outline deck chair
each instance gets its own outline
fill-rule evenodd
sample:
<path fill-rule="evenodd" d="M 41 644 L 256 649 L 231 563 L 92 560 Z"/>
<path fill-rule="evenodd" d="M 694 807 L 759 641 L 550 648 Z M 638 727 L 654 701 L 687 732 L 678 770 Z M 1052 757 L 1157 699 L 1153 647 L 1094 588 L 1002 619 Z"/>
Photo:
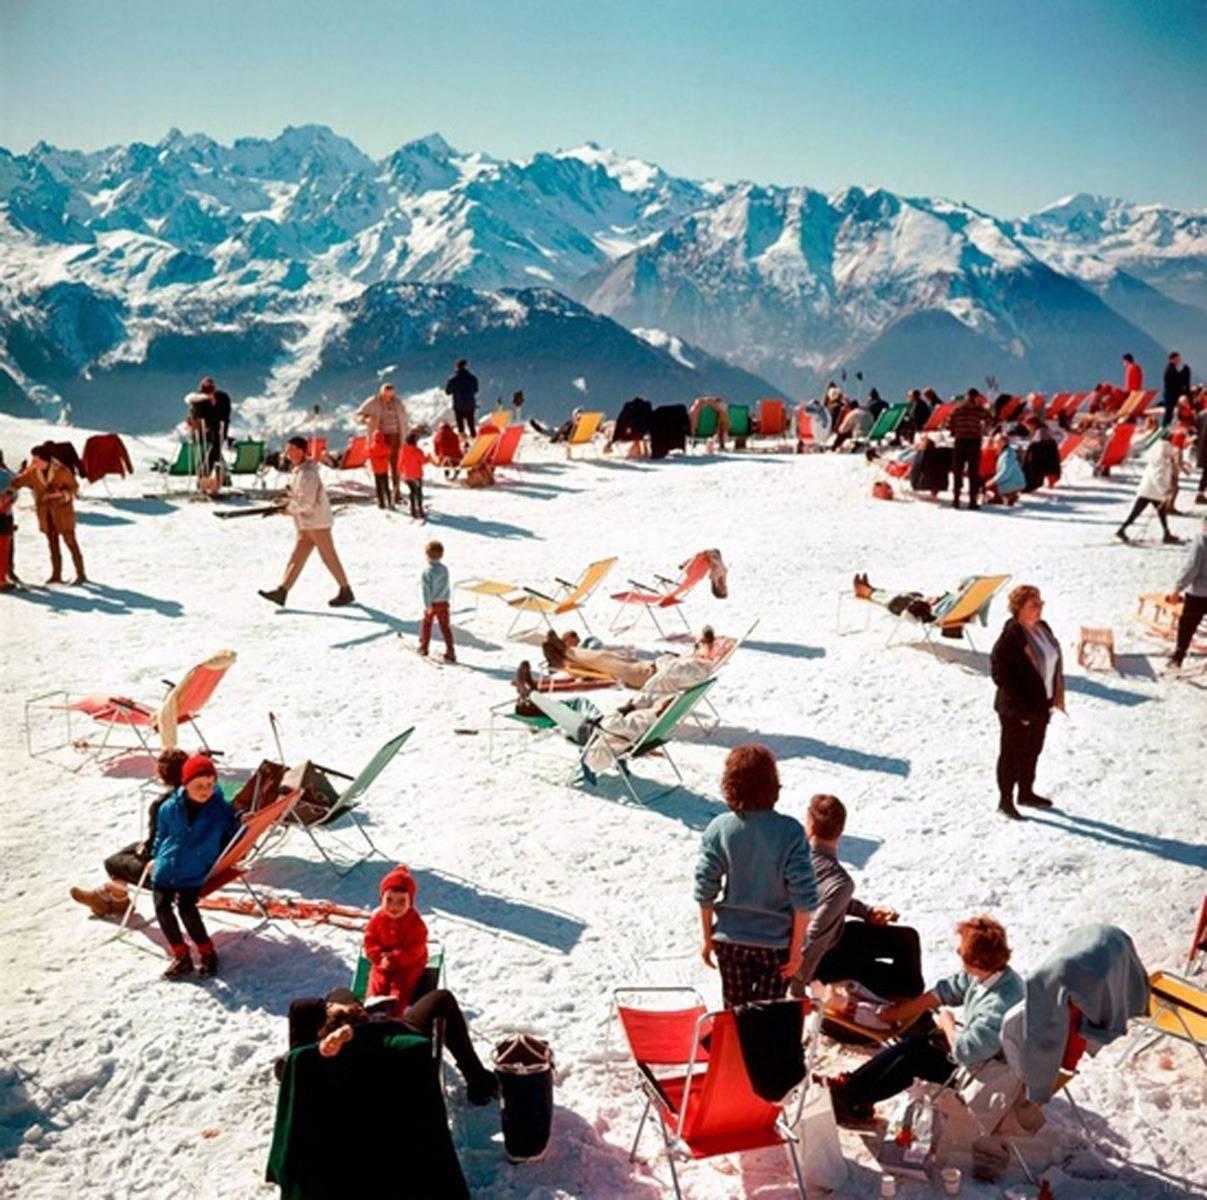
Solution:
<path fill-rule="evenodd" d="M 460 475 L 476 468 L 483 468 L 490 473 L 493 483 L 493 472 L 489 459 L 495 442 L 499 435 L 498 429 L 492 425 L 479 432 L 459 463 L 445 467 L 445 476 L 451 480 L 457 480 Z"/>
<path fill-rule="evenodd" d="M 690 988 L 627 988 L 614 992 L 614 1004 L 645 1102 L 630 1154 L 633 1162 L 651 1110 L 655 1111 L 676 1198 L 683 1200 L 675 1162 L 787 1146 L 801 1199 L 807 1194 L 792 1127 L 798 1123 L 808 1085 L 811 1052 L 811 1035 L 804 1036 L 805 1085 L 799 1088 L 794 1118 L 789 1116 L 784 1103 L 764 1100 L 754 1092 L 741 1049 L 735 1013 L 731 1010 L 708 1012 L 699 993 Z M 657 997 L 668 1001 L 677 994 L 686 1006 L 674 1009 L 646 1007 L 632 1003 Z M 806 1015 L 812 1004 L 805 999 L 774 1002 L 800 1006 Z"/>
<path fill-rule="evenodd" d="M 1025 398 L 1021 396 L 1013 396 L 1004 406 L 997 419 L 998 423 L 1003 424 L 1008 422 L 1014 418 L 1021 410 L 1025 402 Z"/>
<path fill-rule="evenodd" d="M 659 575 L 654 576 L 660 586 L 649 586 L 630 579 L 631 590 L 613 594 L 611 598 L 618 603 L 618 609 L 610 627 L 613 632 L 617 631 L 621 617 L 630 606 L 638 606 L 638 618 L 642 612 L 649 615 L 661 639 L 667 636 L 658 618 L 658 611 L 673 610 L 680 616 L 689 635 L 692 630 L 682 610 L 684 599 L 709 573 L 710 563 L 707 552 L 699 552 L 687 563 L 679 580 L 675 581 Z M 637 623 L 633 620 L 625 629 L 631 628 Z"/>
<path fill-rule="evenodd" d="M 1169 1036 L 1193 1045 L 1204 1065 L 1207 1066 L 1207 989 L 1187 979 L 1169 972 L 1157 971 L 1150 975 L 1150 1005 L 1148 1015 L 1140 1020 L 1140 1026 L 1155 1035 L 1134 1051 L 1133 1058 Z"/>
<path fill-rule="evenodd" d="M 1192 941 L 1187 961 L 1187 970 L 1191 973 L 1195 973 L 1199 968 L 1201 958 L 1207 956 L 1207 895 L 1205 895 Z"/>
<path fill-rule="evenodd" d="M 706 441 L 717 436 L 719 421 L 717 410 L 709 406 L 700 408 L 697 416 L 695 432 L 691 434 L 689 439 L 692 445 Z"/>
<path fill-rule="evenodd" d="M 342 877 L 368 859 L 373 852 L 380 852 L 357 817 L 355 811 L 363 796 L 393 759 L 415 730 L 413 726 L 385 742 L 356 777 L 328 768 L 315 766 L 323 774 L 350 781 L 332 805 L 320 819 L 302 826 L 318 851 L 337 876 Z M 318 835 L 344 816 L 348 817 L 353 827 L 365 842 L 367 850 L 358 856 L 332 835 L 327 835 L 336 846 L 354 856 L 350 859 L 339 860 L 326 848 Z"/>
<path fill-rule="evenodd" d="M 326 437 L 312 437 L 308 440 L 307 457 L 321 463 L 324 462 L 326 456 L 328 440 Z"/>
<path fill-rule="evenodd" d="M 157 753 L 152 747 L 149 734 L 158 733 L 162 749 L 174 749 L 177 745 L 177 731 L 181 725 L 190 724 L 207 753 L 212 751 L 197 722 L 198 716 L 237 657 L 234 651 L 224 650 L 190 669 L 178 683 L 167 681 L 168 691 L 158 705 L 142 704 L 129 698 L 95 694 L 71 701 L 64 691 L 52 692 L 27 700 L 25 708 L 27 750 L 33 758 L 68 745 L 91 752 L 90 757 L 95 760 L 141 750 L 154 759 Z M 62 741 L 35 748 L 33 734 L 34 715 L 40 708 L 64 712 L 65 736 Z M 100 724 L 104 731 L 100 741 L 95 743 L 72 737 L 72 713 L 79 713 Z M 130 730 L 136 740 L 132 743 L 113 742 L 113 736 L 120 729 Z"/>
<path fill-rule="evenodd" d="M 1046 410 L 1043 415 L 1044 419 L 1049 421 L 1054 420 L 1062 413 L 1064 408 L 1069 401 L 1071 393 L 1055 393 L 1047 405 Z"/>
<path fill-rule="evenodd" d="M 264 485 L 265 442 L 256 440 L 238 440 L 235 445 L 235 458 L 229 469 L 230 476 L 253 475 L 257 477 L 262 489 Z"/>
<path fill-rule="evenodd" d="M 1085 441 L 1085 434 L 1071 433 L 1064 438 L 1059 447 L 1059 457 L 1062 464 L 1067 462 L 1077 451 Z"/>
<path fill-rule="evenodd" d="M 727 408 L 729 423 L 729 436 L 736 441 L 740 439 L 750 439 L 752 428 L 750 410 L 747 405 L 735 404 L 730 404 Z"/>
<path fill-rule="evenodd" d="M 785 441 L 789 436 L 789 426 L 786 403 L 782 398 L 766 398 L 758 400 L 757 415 L 757 437 Z"/>
<path fill-rule="evenodd" d="M 924 427 L 924 432 L 937 432 L 945 426 L 956 406 L 955 402 L 945 402 L 940 404 L 933 410 Z"/>
<path fill-rule="evenodd" d="M 566 458 L 572 458 L 574 448 L 591 445 L 599 429 L 605 414 L 601 412 L 581 412 L 576 419 L 574 427 L 570 436 L 566 443 Z"/>
<path fill-rule="evenodd" d="M 366 434 L 358 434 L 351 438 L 347 447 L 339 457 L 337 463 L 337 469 L 341 471 L 359 470 L 367 465 L 368 459 L 369 440 Z"/>
<path fill-rule="evenodd" d="M 643 734 L 632 743 L 618 750 L 614 749 L 602 729 L 596 728 L 582 747 L 573 779 L 577 779 L 579 770 L 591 749 L 597 744 L 605 749 L 611 767 L 615 769 L 634 802 L 640 804 L 672 791 L 683 782 L 681 773 L 669 752 L 668 745 L 678 727 L 686 720 L 716 682 L 715 677 L 710 677 L 676 695 Z M 632 761 L 654 754 L 662 756 L 675 772 L 676 783 L 643 798 L 636 788 L 630 765 Z M 533 692 L 531 699 L 542 712 L 553 720 L 568 739 L 577 743 L 582 723 L 581 717 L 565 703 L 548 695 Z"/>
<path fill-rule="evenodd" d="M 242 828 L 235 834 L 212 867 L 199 891 L 199 898 L 203 899 L 227 886 L 237 883 L 243 887 L 262 916 L 261 925 L 271 919 L 267 906 L 245 877 L 254 861 L 263 855 L 270 834 L 284 828 L 284 823 L 301 797 L 301 790 L 295 790 L 244 816 Z M 139 882 L 132 893 L 118 932 L 112 940 L 119 940 L 128 932 L 130 920 L 140 895 L 147 887 L 153 863 L 148 863 Z"/>
<path fill-rule="evenodd" d="M 950 608 L 941 616 L 931 623 L 923 623 L 907 620 L 904 612 L 895 622 L 886 645 L 892 646 L 903 626 L 915 625 L 923 631 L 926 644 L 933 652 L 936 635 L 947 629 L 961 629 L 975 653 L 976 648 L 972 641 L 970 630 L 973 622 L 987 612 L 993 599 L 1009 580 L 1009 575 L 974 576 L 963 588 Z"/>
<path fill-rule="evenodd" d="M 500 432 L 506 430 L 510 425 L 512 414 L 510 410 L 506 409 L 492 411 L 489 415 L 484 423 L 493 425 Z"/>
<path fill-rule="evenodd" d="M 190 441 L 181 443 L 178 448 L 176 459 L 169 463 L 167 460 L 159 460 L 153 464 L 151 469 L 157 473 L 161 473 L 168 477 L 181 477 L 197 475 L 201 455 L 197 452 L 199 448 L 197 443 Z"/>
<path fill-rule="evenodd" d="M 586 603 L 617 562 L 616 556 L 589 563 L 575 584 L 563 579 L 555 579 L 560 589 L 557 595 L 551 596 L 525 586 L 518 588 L 519 594 L 502 598 L 516 613 L 507 633 L 508 638 L 519 638 L 531 629 L 516 631 L 526 614 L 538 618 L 532 628 L 539 628 L 542 622 L 551 629 L 553 617 L 575 614 L 582 622 L 588 633 L 592 632 L 583 612 Z"/>
<path fill-rule="evenodd" d="M 1129 452 L 1136 429 L 1135 423 L 1125 422 L 1116 426 L 1105 446 L 1098 462 L 1094 467 L 1094 474 L 1106 474 L 1110 469 L 1122 463 Z"/>
<path fill-rule="evenodd" d="M 882 442 L 896 433 L 909 408 L 909 404 L 901 403 L 889 406 L 878 417 L 867 435 L 868 444 Z"/>
<path fill-rule="evenodd" d="M 488 460 L 491 467 L 496 468 L 512 465 L 515 460 L 516 453 L 524 431 L 524 425 L 514 425 L 504 430 L 498 437 L 494 438 L 490 448 Z"/>
<path fill-rule="evenodd" d="M 1156 393 L 1141 390 L 1130 393 L 1124 403 L 1115 415 L 1115 419 L 1122 422 L 1142 416 Z"/>

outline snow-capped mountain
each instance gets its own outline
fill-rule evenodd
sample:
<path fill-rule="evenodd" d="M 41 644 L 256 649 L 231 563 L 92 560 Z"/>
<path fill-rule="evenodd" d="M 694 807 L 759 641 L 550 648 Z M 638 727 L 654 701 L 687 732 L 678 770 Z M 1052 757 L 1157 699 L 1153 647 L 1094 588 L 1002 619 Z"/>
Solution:
<path fill-rule="evenodd" d="M 399 325 L 425 323 L 454 296 L 478 315 L 428 331 L 440 354 L 467 352 L 501 390 L 525 388 L 538 415 L 557 416 L 566 399 L 537 395 L 538 361 L 561 364 L 548 389 L 564 394 L 573 379 L 608 380 L 609 402 L 677 380 L 683 395 L 723 387 L 807 394 L 830 373 L 857 368 L 884 390 L 921 382 L 952 389 L 992 371 L 1008 388 L 1078 386 L 1115 373 L 1121 347 L 1152 363 L 1175 341 L 1193 358 L 1200 323 L 1206 215 L 1076 197 L 1013 224 L 961 204 L 851 187 L 830 195 L 809 189 L 690 181 L 592 144 L 512 162 L 456 150 L 434 133 L 375 161 L 326 127 L 307 126 L 227 144 L 173 130 L 161 141 L 83 152 L 38 144 L 26 155 L 0 154 L 0 407 L 65 399 L 103 423 L 100 405 L 133 405 L 137 422 L 161 423 L 200 372 L 215 372 L 260 415 L 334 387 L 349 325 L 388 296 Z M 631 336 L 568 305 L 551 324 L 549 300 L 528 303 L 529 320 L 489 333 L 493 367 L 470 339 L 487 336 L 488 292 L 550 288 L 649 337 Z M 379 370 L 404 354 L 370 337 Z M 723 376 L 718 358 L 765 377 Z M 551 343 L 532 342 L 534 313 Z M 428 286 L 373 293 L 380 283 Z M 647 366 L 622 385 L 622 371 Z"/>

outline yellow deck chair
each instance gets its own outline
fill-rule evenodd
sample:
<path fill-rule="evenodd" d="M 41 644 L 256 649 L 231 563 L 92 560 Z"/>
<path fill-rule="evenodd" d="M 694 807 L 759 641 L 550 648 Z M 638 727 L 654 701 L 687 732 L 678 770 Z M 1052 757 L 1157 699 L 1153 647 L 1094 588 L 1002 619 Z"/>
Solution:
<path fill-rule="evenodd" d="M 445 472 L 448 479 L 457 479 L 460 473 L 476 468 L 481 468 L 489 472 L 493 482 L 493 472 L 488 461 L 490 453 L 500 434 L 493 427 L 489 433 L 479 433 L 458 464 L 447 468 Z"/>
<path fill-rule="evenodd" d="M 475 596 L 475 615 L 480 605 L 482 596 L 504 599 L 523 591 L 519 585 L 506 582 L 481 578 L 475 578 L 457 582 L 454 586 L 457 590 L 469 592 Z"/>
<path fill-rule="evenodd" d="M 934 636 L 948 629 L 961 629 L 975 652 L 975 648 L 970 635 L 970 627 L 973 621 L 988 609 L 993 599 L 1010 579 L 1009 575 L 974 576 L 964 587 L 949 610 L 933 622 L 921 625 L 927 645 L 934 649 Z M 896 634 L 902 626 L 912 623 L 900 618 L 895 625 L 888 644 L 892 644 Z"/>
<path fill-rule="evenodd" d="M 582 412 L 578 416 L 572 433 L 566 444 L 566 450 L 567 458 L 572 458 L 573 447 L 591 445 L 596 434 L 604 418 L 604 412 Z"/>
<path fill-rule="evenodd" d="M 1193 1044 L 1202 1062 L 1207 1066 L 1207 989 L 1170 972 L 1158 971 L 1149 976 L 1151 989 L 1148 1016 L 1141 1019 L 1141 1025 L 1155 1035 L 1135 1051 L 1132 1058 L 1169 1036 Z"/>
<path fill-rule="evenodd" d="M 537 628 L 542 621 L 552 629 L 552 617 L 576 613 L 589 634 L 593 633 L 581 611 L 591 595 L 610 572 L 617 561 L 616 556 L 590 563 L 575 584 L 559 578 L 555 581 L 561 590 L 558 596 L 550 596 L 527 587 L 520 588 L 521 594 L 506 600 L 517 613 L 508 632 L 508 637 L 519 637 L 524 631 L 516 631 L 525 614 L 538 616 Z"/>
<path fill-rule="evenodd" d="M 510 423 L 512 415 L 510 410 L 504 409 L 491 412 L 487 418 L 487 422 L 495 426 L 500 432 L 508 427 Z"/>

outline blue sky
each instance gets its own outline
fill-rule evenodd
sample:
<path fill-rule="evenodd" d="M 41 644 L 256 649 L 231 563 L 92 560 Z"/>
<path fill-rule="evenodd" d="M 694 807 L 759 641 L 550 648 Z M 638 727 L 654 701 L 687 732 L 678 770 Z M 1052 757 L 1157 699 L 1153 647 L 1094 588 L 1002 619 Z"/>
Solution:
<path fill-rule="evenodd" d="M 39 139 L 84 149 L 133 140 L 157 141 L 171 126 L 220 138 L 275 134 L 287 124 L 326 123 L 375 156 L 434 130 L 457 146 L 510 157 L 594 140 L 690 176 L 834 187 L 855 183 L 965 200 L 1007 216 L 1031 210 L 1072 191 L 1100 192 L 1188 207 L 1207 207 L 1207 4 L 1202 0 L 862 0 L 686 3 L 679 0 L 442 0 L 199 0 L 0 0 L 0 145 L 22 152 Z"/>

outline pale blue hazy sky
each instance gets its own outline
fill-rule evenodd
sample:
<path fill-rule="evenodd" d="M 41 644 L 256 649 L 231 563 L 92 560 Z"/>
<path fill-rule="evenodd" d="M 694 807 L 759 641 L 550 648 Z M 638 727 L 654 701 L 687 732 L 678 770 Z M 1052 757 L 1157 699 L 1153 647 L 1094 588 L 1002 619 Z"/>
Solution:
<path fill-rule="evenodd" d="M 158 141 L 171 126 L 229 141 L 241 135 L 274 135 L 287 124 L 326 123 L 376 157 L 415 137 L 437 130 L 456 146 L 512 157 L 593 140 L 657 163 L 677 174 L 834 188 L 849 183 L 881 185 L 906 194 L 941 194 L 1013 216 L 1082 189 L 1187 207 L 1207 207 L 1207 0 L 788 0 L 690 3 L 672 0 L 193 0 L 0 0 L 0 145 L 22 152 L 39 139 L 84 149 L 133 140 Z"/>

